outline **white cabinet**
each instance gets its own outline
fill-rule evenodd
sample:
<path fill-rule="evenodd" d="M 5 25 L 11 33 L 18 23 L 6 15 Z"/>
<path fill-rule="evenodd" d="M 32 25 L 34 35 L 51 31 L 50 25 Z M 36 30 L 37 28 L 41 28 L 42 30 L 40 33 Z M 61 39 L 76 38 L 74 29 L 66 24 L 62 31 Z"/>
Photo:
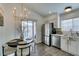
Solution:
<path fill-rule="evenodd" d="M 77 41 L 77 49 L 76 47 L 77 51 L 77 55 L 79 56 L 79 41 Z"/>
<path fill-rule="evenodd" d="M 68 52 L 67 40 L 69 38 L 61 37 L 61 49 L 67 52 Z"/>
<path fill-rule="evenodd" d="M 69 38 L 65 37 L 61 37 L 61 49 L 65 51 L 74 55 L 78 55 L 77 52 L 78 54 L 77 50 L 78 52 L 77 46 L 78 48 L 77 41 L 69 40 Z"/>
<path fill-rule="evenodd" d="M 77 40 L 76 42 L 77 46 L 76 44 L 76 55 L 78 55 L 79 57 L 79 37 L 75 39 Z"/>
<path fill-rule="evenodd" d="M 69 51 L 68 52 L 74 55 L 77 55 L 77 48 L 76 50 L 77 46 L 77 42 L 72 40 L 69 40 L 69 46 L 68 44 L 69 50 L 68 48 Z"/>

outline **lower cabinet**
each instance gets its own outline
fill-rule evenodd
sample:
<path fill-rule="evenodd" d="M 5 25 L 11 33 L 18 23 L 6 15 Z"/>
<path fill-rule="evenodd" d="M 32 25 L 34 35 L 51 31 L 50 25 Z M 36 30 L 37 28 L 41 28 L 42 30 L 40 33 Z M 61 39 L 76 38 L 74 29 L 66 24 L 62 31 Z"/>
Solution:
<path fill-rule="evenodd" d="M 69 46 L 68 44 L 69 50 L 68 48 L 69 52 L 70 53 L 74 55 L 77 55 L 77 49 L 78 51 L 77 46 L 77 41 L 69 40 Z"/>
<path fill-rule="evenodd" d="M 76 45 L 77 52 L 78 57 L 79 55 L 79 38 L 77 38 L 77 43 L 76 41 L 77 47 Z"/>
<path fill-rule="evenodd" d="M 63 37 L 61 37 L 61 49 L 67 52 L 68 52 L 67 46 L 68 48 L 67 43 L 67 38 Z"/>
<path fill-rule="evenodd" d="M 61 49 L 67 52 L 72 54 L 73 55 L 79 55 L 79 40 L 78 42 L 79 38 L 78 40 L 68 40 L 68 38 L 66 38 L 62 37 L 61 40 Z"/>

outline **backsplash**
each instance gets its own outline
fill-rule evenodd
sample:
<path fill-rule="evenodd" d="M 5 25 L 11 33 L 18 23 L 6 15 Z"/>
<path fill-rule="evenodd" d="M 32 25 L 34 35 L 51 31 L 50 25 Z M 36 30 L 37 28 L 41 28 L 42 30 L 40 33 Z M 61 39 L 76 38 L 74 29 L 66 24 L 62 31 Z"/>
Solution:
<path fill-rule="evenodd" d="M 62 32 L 61 28 L 55 28 L 56 30 L 56 34 L 62 34 Z"/>

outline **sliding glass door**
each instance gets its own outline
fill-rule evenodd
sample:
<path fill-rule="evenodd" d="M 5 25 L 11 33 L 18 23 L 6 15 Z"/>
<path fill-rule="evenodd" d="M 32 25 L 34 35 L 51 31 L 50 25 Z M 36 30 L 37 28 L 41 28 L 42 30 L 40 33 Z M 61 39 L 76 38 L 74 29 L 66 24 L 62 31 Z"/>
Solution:
<path fill-rule="evenodd" d="M 29 39 L 35 39 L 36 35 L 36 22 L 34 21 L 22 21 L 22 29 L 24 32 L 24 40 Z"/>

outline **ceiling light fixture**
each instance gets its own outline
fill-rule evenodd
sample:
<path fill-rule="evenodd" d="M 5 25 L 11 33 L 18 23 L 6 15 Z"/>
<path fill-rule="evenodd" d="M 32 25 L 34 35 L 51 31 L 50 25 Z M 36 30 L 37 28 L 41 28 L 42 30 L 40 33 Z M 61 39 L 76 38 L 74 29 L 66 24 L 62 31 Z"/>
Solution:
<path fill-rule="evenodd" d="M 70 6 L 67 7 L 63 10 L 66 12 L 70 12 L 72 9 L 72 7 Z"/>
<path fill-rule="evenodd" d="M 13 14 L 14 16 L 17 16 L 17 12 L 19 13 L 19 17 L 21 17 L 21 19 L 28 18 L 28 16 L 29 16 L 30 12 L 26 7 L 25 8 L 23 4 L 21 4 L 21 10 L 15 7 L 13 8 Z M 19 10 L 16 12 L 17 9 Z M 19 12 L 18 12 L 19 11 Z"/>

